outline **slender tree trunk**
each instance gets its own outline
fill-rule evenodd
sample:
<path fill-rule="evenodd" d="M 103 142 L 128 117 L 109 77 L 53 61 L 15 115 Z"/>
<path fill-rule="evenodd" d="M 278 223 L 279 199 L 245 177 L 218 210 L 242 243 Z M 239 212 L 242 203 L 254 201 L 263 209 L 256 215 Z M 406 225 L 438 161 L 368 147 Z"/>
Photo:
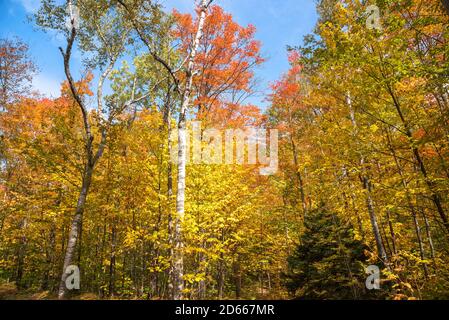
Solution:
<path fill-rule="evenodd" d="M 238 260 L 238 258 L 237 257 L 235 262 L 234 260 L 233 268 L 234 278 L 235 292 L 236 298 L 237 300 L 241 298 L 242 288 L 242 280 L 240 263 Z"/>
<path fill-rule="evenodd" d="M 390 236 L 392 240 L 392 244 L 393 254 L 396 255 L 397 251 L 396 239 L 396 235 L 394 229 L 391 219 L 390 215 L 390 211 L 388 209 L 387 212 L 387 216 L 389 228 L 390 234 Z"/>
<path fill-rule="evenodd" d="M 172 153 L 173 146 L 171 137 L 172 133 L 171 101 L 170 88 L 168 90 L 167 99 L 165 102 L 164 119 L 164 123 L 166 128 L 167 138 L 167 154 L 169 159 L 168 163 L 167 172 L 167 189 L 168 209 L 169 207 L 168 216 L 168 225 L 169 247 L 170 257 L 174 257 L 174 241 L 175 237 L 174 228 L 174 221 L 172 213 L 170 208 L 171 208 L 173 197 L 173 166 L 172 162 L 170 158 Z M 173 284 L 174 276 L 173 274 L 174 270 L 173 259 L 169 262 L 171 263 L 170 267 L 168 271 L 168 288 L 171 295 L 173 295 Z"/>
<path fill-rule="evenodd" d="M 354 186 L 352 182 L 349 178 L 348 172 L 345 166 L 342 170 L 343 171 L 343 175 L 347 178 L 350 186 L 351 192 L 350 191 L 351 197 L 350 195 L 352 209 L 355 211 L 357 222 L 358 230 L 361 236 L 363 241 L 365 241 L 365 234 L 363 226 L 363 223 L 360 212 L 357 208 L 356 201 L 356 197 L 353 190 L 354 190 Z M 350 206 L 348 199 L 349 197 L 344 193 L 343 192 L 343 196 L 345 199 L 345 206 L 346 210 L 349 210 Z M 340 182 L 337 182 L 339 186 L 340 186 Z"/>
<path fill-rule="evenodd" d="M 207 280 L 203 279 L 198 282 L 198 297 L 200 300 L 204 300 L 206 297 L 206 281 Z M 198 258 L 199 266 L 203 267 L 205 260 L 206 262 L 206 258 L 204 253 L 200 252 Z M 206 248 L 205 244 L 202 245 L 203 249 L 207 249 Z M 204 273 L 206 274 L 207 273 L 207 269 L 204 269 Z"/>
<path fill-rule="evenodd" d="M 218 267 L 218 299 L 221 300 L 223 299 L 224 294 L 225 274 L 224 257 L 223 253 L 221 253 Z"/>
<path fill-rule="evenodd" d="M 28 221 L 27 217 L 24 217 L 20 223 L 20 228 L 22 235 L 21 233 L 20 240 L 18 245 L 17 254 L 17 263 L 15 280 L 16 282 L 16 286 L 20 289 L 24 287 L 23 280 L 22 282 L 24 270 L 24 264 L 26 253 L 27 241 L 27 237 L 25 236 L 26 232 L 25 230 L 27 227 Z"/>
<path fill-rule="evenodd" d="M 107 220 L 105 216 L 103 223 L 102 234 L 101 246 L 100 253 L 100 263 L 98 269 L 100 272 L 99 282 L 102 283 L 103 280 L 102 275 L 103 277 L 101 270 L 103 270 L 103 267 L 106 244 L 107 226 Z M 105 291 L 104 287 L 100 289 L 101 295 L 103 298 L 105 295 Z"/>
<path fill-rule="evenodd" d="M 414 154 L 420 170 L 429 189 L 431 193 L 431 198 L 436 207 L 444 226 L 446 231 L 449 232 L 449 221 L 447 217 L 447 215 L 444 209 L 442 204 L 440 195 L 439 194 L 435 192 L 435 185 L 428 176 L 427 170 L 422 159 L 420 154 L 417 148 L 414 148 L 413 151 Z"/>
<path fill-rule="evenodd" d="M 182 292 L 184 288 L 183 279 L 183 270 L 184 266 L 183 257 L 183 247 L 184 247 L 181 230 L 185 212 L 185 199 L 186 177 L 186 146 L 187 140 L 186 133 L 186 115 L 185 113 L 190 101 L 189 97 L 191 93 L 186 93 L 184 100 L 179 122 L 178 131 L 178 180 L 177 187 L 176 210 L 176 215 L 173 220 L 172 234 L 173 244 L 173 253 L 172 274 L 173 296 L 173 300 L 180 300 L 184 298 Z"/>
<path fill-rule="evenodd" d="M 303 212 L 304 219 L 306 218 L 307 212 L 307 206 L 304 187 L 304 184 L 302 176 L 299 170 L 299 163 L 297 149 L 296 145 L 292 136 L 290 136 L 294 162 L 295 168 L 295 173 L 297 177 L 298 181 L 301 200 Z"/>
<path fill-rule="evenodd" d="M 363 177 L 363 185 L 366 192 L 366 202 L 370 219 L 371 224 L 376 243 L 377 251 L 379 256 L 384 263 L 388 264 L 388 258 L 383 244 L 379 227 L 374 207 L 374 203 L 372 199 L 371 192 L 372 192 L 371 187 L 371 183 L 367 177 Z"/>
<path fill-rule="evenodd" d="M 114 296 L 115 286 L 114 287 L 115 281 L 115 273 L 116 253 L 116 223 L 115 219 L 114 219 L 112 227 L 111 242 L 111 251 L 109 269 L 109 296 L 112 297 Z"/>
<path fill-rule="evenodd" d="M 85 166 L 82 179 L 82 185 L 75 213 L 71 223 L 69 236 L 64 261 L 60 284 L 59 283 L 58 299 L 64 299 L 67 293 L 66 282 L 67 277 L 66 270 L 68 266 L 72 265 L 74 258 L 77 243 L 82 224 L 82 220 L 87 197 L 90 187 L 95 164 L 102 155 L 106 144 L 106 132 L 104 129 L 102 132 L 101 142 L 95 155 L 93 151 L 93 145 L 94 137 L 91 130 L 91 124 L 89 120 L 88 111 L 84 104 L 83 100 L 77 89 L 70 70 L 70 61 L 74 42 L 77 35 L 77 31 L 75 25 L 75 20 L 71 20 L 72 25 L 70 34 L 67 40 L 67 46 L 65 51 L 59 47 L 64 60 L 64 71 L 69 84 L 70 90 L 81 111 L 85 134 Z M 97 98 L 100 104 L 102 92 L 101 85 L 98 86 Z M 68 0 L 69 7 L 72 7 L 72 1 Z M 97 105 L 100 112 L 102 110 L 101 105 Z M 106 72 L 101 78 L 106 78 Z M 115 57 L 113 61 L 115 62 Z"/>
<path fill-rule="evenodd" d="M 383 221 L 380 218 L 380 227 L 382 239 L 383 244 L 388 256 L 390 257 L 393 256 L 393 252 L 389 239 L 387 235 Z M 383 232 L 383 237 L 382 235 Z"/>
<path fill-rule="evenodd" d="M 176 207 L 177 214 L 174 220 L 173 233 L 174 248 L 172 272 L 173 296 L 174 301 L 183 299 L 183 292 L 184 288 L 183 277 L 184 268 L 183 253 L 182 225 L 184 220 L 185 208 L 186 171 L 187 147 L 187 137 L 186 114 L 191 102 L 191 96 L 193 85 L 193 79 L 195 71 L 195 60 L 202 36 L 207 12 L 209 6 L 211 2 L 210 0 L 202 0 L 199 9 L 199 19 L 196 33 L 189 56 L 189 60 L 186 72 L 187 77 L 178 124 L 178 173 Z"/>
<path fill-rule="evenodd" d="M 79 267 L 81 264 L 82 251 L 83 231 L 83 221 L 81 218 L 81 221 L 79 225 L 79 229 L 78 234 L 79 234 L 78 238 L 78 254 L 77 261 Z"/>
<path fill-rule="evenodd" d="M 417 165 L 431 194 L 431 198 L 439 214 L 444 226 L 445 230 L 449 233 L 449 221 L 446 213 L 443 207 L 440 195 L 435 191 L 435 184 L 429 176 L 426 167 L 419 151 L 417 147 L 413 146 L 412 145 L 411 149 Z M 400 118 L 406 134 L 411 141 L 413 138 L 412 132 L 410 128 L 410 124 L 407 121 L 402 111 L 401 105 L 394 92 L 392 88 L 388 84 L 387 87 L 388 91 L 392 99 L 397 112 Z"/>
<path fill-rule="evenodd" d="M 387 136 L 388 146 L 393 156 L 398 172 L 400 176 L 403 187 L 406 193 L 407 202 L 412 216 L 419 247 L 421 260 L 425 260 L 425 255 L 423 243 L 421 233 L 421 231 L 418 220 L 415 206 L 413 205 L 409 189 L 408 184 L 404 176 L 403 169 L 401 166 L 395 150 L 393 146 L 390 134 L 387 128 L 386 134 Z M 427 265 L 423 264 L 423 268 L 426 278 L 428 277 L 428 270 Z"/>
<path fill-rule="evenodd" d="M 59 287 L 58 298 L 60 299 L 64 299 L 67 293 L 66 282 L 68 275 L 66 272 L 68 266 L 72 265 L 74 258 L 80 227 L 82 220 L 87 197 L 90 188 L 92 177 L 93 171 L 93 167 L 87 163 L 83 179 L 82 186 L 77 205 L 76 211 L 71 224 L 67 247 L 66 250 L 63 267 L 63 270 Z"/>
<path fill-rule="evenodd" d="M 52 270 L 54 266 L 56 250 L 56 226 L 54 222 L 52 220 L 50 228 L 48 243 L 46 247 L 46 262 L 47 264 L 41 288 L 43 289 L 41 290 L 47 290 L 54 286 L 50 285 L 51 277 Z"/>
<path fill-rule="evenodd" d="M 418 241 L 420 253 L 420 256 L 421 260 L 425 260 L 425 256 L 423 243 L 421 234 L 421 230 L 418 219 L 416 213 L 416 211 L 413 212 L 413 217 L 414 225 Z M 426 278 L 428 278 L 428 269 L 426 264 L 423 264 L 423 268 L 424 272 Z"/>
<path fill-rule="evenodd" d="M 362 172 L 361 176 L 362 184 L 366 194 L 366 204 L 368 211 L 372 228 L 372 229 L 376 244 L 378 256 L 382 259 L 383 263 L 388 264 L 388 258 L 384 246 L 382 242 L 381 234 L 378 223 L 375 210 L 374 203 L 372 199 L 372 186 L 370 181 L 368 177 L 365 172 L 365 160 L 363 156 L 364 155 L 360 155 L 360 163 L 362 168 Z M 354 135 L 357 135 L 358 128 L 355 116 L 355 112 L 353 108 L 350 94 L 348 93 L 346 97 L 346 102 L 350 110 L 350 114 L 352 123 L 354 130 Z"/>
<path fill-rule="evenodd" d="M 360 233 L 363 241 L 365 241 L 366 236 L 365 234 L 362 217 L 361 218 L 361 214 L 358 209 L 356 203 L 356 196 L 354 192 L 352 191 L 351 192 L 351 200 L 353 209 L 356 213 L 357 218 L 357 222 L 359 230 Z M 354 187 L 352 182 L 350 182 L 350 184 L 351 190 L 354 190 Z"/>
<path fill-rule="evenodd" d="M 426 233 L 429 245 L 431 258 L 432 258 L 434 270 L 435 269 L 436 271 L 437 267 L 435 257 L 435 251 L 434 247 L 431 233 L 430 226 L 427 216 L 424 211 L 424 210 L 421 209 L 420 212 L 424 220 L 426 229 Z"/>

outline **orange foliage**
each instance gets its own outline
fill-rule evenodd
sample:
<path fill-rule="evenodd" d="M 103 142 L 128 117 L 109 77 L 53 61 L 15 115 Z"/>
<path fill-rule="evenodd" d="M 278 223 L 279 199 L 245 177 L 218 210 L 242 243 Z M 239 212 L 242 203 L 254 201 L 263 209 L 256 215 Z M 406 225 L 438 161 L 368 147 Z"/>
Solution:
<path fill-rule="evenodd" d="M 278 129 L 288 132 L 292 130 L 291 122 L 294 118 L 294 114 L 304 108 L 302 101 L 303 96 L 302 93 L 302 89 L 300 81 L 302 66 L 297 63 L 299 59 L 299 55 L 295 50 L 289 54 L 289 60 L 291 67 L 287 73 L 280 80 L 275 82 L 272 86 L 273 93 L 268 97 L 273 106 L 273 110 L 277 113 L 278 119 L 284 119 L 285 121 L 279 122 Z"/>
<path fill-rule="evenodd" d="M 227 13 L 219 6 L 212 6 L 205 22 L 204 35 L 201 41 L 196 60 L 197 69 L 200 71 L 194 80 L 195 96 L 194 104 L 198 109 L 198 118 L 219 125 L 225 123 L 229 126 L 239 126 L 260 121 L 261 116 L 259 111 L 256 107 L 242 105 L 238 97 L 252 92 L 251 85 L 254 77 L 253 68 L 265 61 L 260 54 L 261 45 L 259 41 L 254 40 L 256 29 L 251 25 L 243 27 L 234 21 L 232 15 Z M 195 32 L 197 21 L 194 20 L 190 14 L 184 14 L 174 11 L 174 15 L 177 25 L 174 32 L 174 36 L 179 39 L 181 52 L 188 52 Z"/>
<path fill-rule="evenodd" d="M 67 80 L 61 84 L 61 97 L 54 99 L 33 97 L 27 98 L 23 98 L 8 108 L 8 111 L 0 115 L 0 129 L 6 134 L 12 136 L 21 136 L 22 139 L 27 138 L 31 140 L 35 139 L 40 136 L 44 136 L 54 124 L 55 118 L 63 116 L 64 117 L 70 114 L 76 114 L 79 110 L 75 103 L 70 91 Z M 75 84 L 80 94 L 92 96 L 93 94 L 89 88 L 90 82 L 94 76 L 90 73 L 83 79 Z M 77 117 L 68 117 L 72 119 Z"/>
<path fill-rule="evenodd" d="M 90 85 L 94 77 L 93 73 L 92 72 L 88 72 L 85 77 L 81 80 L 75 83 L 75 86 L 79 94 L 82 96 L 84 95 L 93 96 L 94 94 L 90 89 Z M 64 81 L 61 86 L 61 92 L 62 96 L 71 96 L 71 93 L 68 81 Z"/>

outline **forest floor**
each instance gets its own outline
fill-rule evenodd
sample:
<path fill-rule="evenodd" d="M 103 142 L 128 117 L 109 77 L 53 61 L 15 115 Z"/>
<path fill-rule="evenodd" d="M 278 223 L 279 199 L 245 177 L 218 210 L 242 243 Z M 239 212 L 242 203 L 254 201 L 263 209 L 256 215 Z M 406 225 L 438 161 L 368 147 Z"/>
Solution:
<path fill-rule="evenodd" d="M 55 293 L 48 291 L 38 291 L 40 292 L 24 290 L 25 291 L 19 291 L 14 283 L 0 283 L 0 300 L 57 300 L 57 296 Z M 71 300 L 97 300 L 100 298 L 94 294 L 90 293 L 83 293 L 85 294 L 78 295 L 71 298 Z"/>

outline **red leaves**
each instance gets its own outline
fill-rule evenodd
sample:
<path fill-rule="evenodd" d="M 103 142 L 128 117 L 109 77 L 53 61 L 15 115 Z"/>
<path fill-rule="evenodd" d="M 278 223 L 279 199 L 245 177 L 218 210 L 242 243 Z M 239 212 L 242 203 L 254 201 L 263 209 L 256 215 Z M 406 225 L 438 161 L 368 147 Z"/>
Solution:
<path fill-rule="evenodd" d="M 280 80 L 275 82 L 271 87 L 273 92 L 269 97 L 278 125 L 278 129 L 285 132 L 292 132 L 293 129 L 292 122 L 297 112 L 304 109 L 303 100 L 303 90 L 300 82 L 302 67 L 299 63 L 300 56 L 298 52 L 292 50 L 288 57 L 291 67 L 287 73 Z"/>
<path fill-rule="evenodd" d="M 244 93 L 251 93 L 251 86 L 254 75 L 253 68 L 264 61 L 260 54 L 261 42 L 254 40 L 256 29 L 252 24 L 244 28 L 234 21 L 232 15 L 227 13 L 219 6 L 212 6 L 205 22 L 204 32 L 196 59 L 196 65 L 199 72 L 194 81 L 194 85 L 196 97 L 194 102 L 199 110 L 199 117 L 221 123 L 225 120 L 240 119 L 237 123 L 242 121 L 242 114 L 255 114 L 253 107 L 240 105 L 232 96 L 238 96 Z M 173 34 L 180 40 L 180 49 L 187 57 L 197 23 L 190 14 L 184 14 L 174 11 L 173 15 L 176 20 L 176 27 Z M 256 121 L 254 118 L 248 121 Z"/>
<path fill-rule="evenodd" d="M 302 90 L 300 82 L 300 75 L 302 70 L 302 66 L 298 64 L 299 56 L 298 52 L 293 52 L 289 54 L 289 61 L 292 65 L 290 69 L 280 80 L 275 82 L 272 86 L 273 93 L 270 97 L 273 104 L 279 107 L 283 105 L 287 105 L 291 108 L 302 108 L 301 101 Z"/>
<path fill-rule="evenodd" d="M 298 51 L 294 50 L 293 50 L 289 52 L 288 56 L 288 60 L 291 65 L 297 64 L 300 58 L 300 55 Z"/>

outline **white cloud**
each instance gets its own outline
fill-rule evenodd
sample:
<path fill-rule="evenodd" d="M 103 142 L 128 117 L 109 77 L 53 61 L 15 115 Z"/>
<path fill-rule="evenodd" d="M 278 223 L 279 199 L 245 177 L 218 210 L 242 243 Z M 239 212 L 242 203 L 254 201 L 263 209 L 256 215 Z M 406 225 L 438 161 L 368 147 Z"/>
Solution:
<path fill-rule="evenodd" d="M 23 6 L 27 13 L 34 13 L 38 10 L 40 5 L 40 1 L 38 0 L 13 0 L 14 2 L 19 3 Z"/>

